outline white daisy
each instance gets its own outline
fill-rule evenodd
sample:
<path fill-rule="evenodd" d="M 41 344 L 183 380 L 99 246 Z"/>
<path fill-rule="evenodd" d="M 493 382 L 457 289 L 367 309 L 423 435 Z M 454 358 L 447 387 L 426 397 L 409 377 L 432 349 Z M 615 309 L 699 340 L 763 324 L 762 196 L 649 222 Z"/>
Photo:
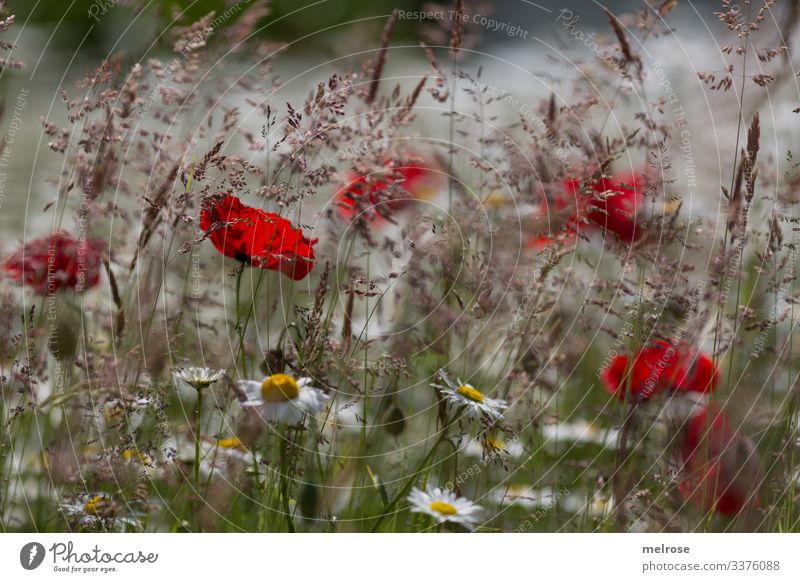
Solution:
<path fill-rule="evenodd" d="M 208 387 L 223 377 L 226 370 L 215 370 L 205 367 L 201 368 L 197 367 L 191 367 L 174 370 L 173 376 L 179 381 L 192 388 L 199 391 Z"/>
<path fill-rule="evenodd" d="M 257 409 L 264 420 L 275 421 L 291 425 L 302 421 L 306 414 L 314 414 L 322 410 L 329 397 L 321 390 L 312 386 L 311 378 L 300 378 L 296 379 L 287 374 L 279 373 L 270 376 L 261 381 L 240 381 L 239 385 L 247 399 L 240 404 L 244 407 L 253 407 Z"/>
<path fill-rule="evenodd" d="M 131 446 L 123 449 L 119 452 L 120 458 L 123 463 L 135 470 L 138 475 L 154 478 L 158 475 L 158 466 L 155 459 L 150 453 L 135 446 Z"/>
<path fill-rule="evenodd" d="M 238 437 L 228 437 L 205 443 L 201 463 L 201 472 L 212 472 L 216 470 L 230 473 L 237 468 L 251 471 L 254 461 L 257 467 L 261 467 L 261 456 L 247 449 Z"/>
<path fill-rule="evenodd" d="M 503 400 L 488 398 L 472 385 L 462 382 L 460 379 L 454 384 L 443 370 L 439 370 L 439 374 L 445 385 L 431 384 L 441 391 L 448 402 L 458 407 L 464 408 L 467 414 L 472 417 L 484 415 L 493 420 L 501 420 L 503 416 L 503 411 L 509 407 Z"/>
<path fill-rule="evenodd" d="M 412 505 L 411 512 L 428 514 L 436 519 L 438 523 L 450 522 L 459 524 L 471 531 L 475 529 L 475 525 L 480 522 L 481 507 L 465 498 L 456 496 L 452 491 L 435 488 L 424 491 L 414 487 L 407 499 Z"/>
<path fill-rule="evenodd" d="M 213 439 L 203 436 L 200 440 L 200 473 L 203 477 L 218 476 L 224 476 L 228 479 L 242 471 L 252 474 L 254 462 L 259 469 L 259 476 L 262 468 L 266 471 L 262 464 L 260 455 L 247 449 L 238 438 L 234 437 L 220 439 Z M 161 449 L 161 454 L 163 461 L 159 465 L 161 479 L 172 476 L 174 471 L 182 473 L 188 469 L 190 474 L 194 466 L 195 452 L 195 444 L 193 440 L 183 438 L 179 440 L 173 436 L 164 440 Z"/>
<path fill-rule="evenodd" d="M 146 452 L 135 447 L 129 447 L 124 449 L 120 452 L 120 456 L 123 461 L 130 464 L 139 465 L 146 467 L 152 467 L 154 464 L 153 458 Z"/>
<path fill-rule="evenodd" d="M 250 471 L 254 462 L 257 466 L 261 467 L 261 456 L 248 450 L 237 437 L 222 438 L 218 440 L 204 437 L 201 440 L 201 448 L 199 472 L 206 477 L 215 473 L 222 473 L 231 476 L 234 471 L 241 470 Z M 195 461 L 195 443 L 190 440 L 182 439 L 180 446 L 174 438 L 165 442 L 164 452 L 166 457 L 172 461 L 176 460 L 188 466 L 192 466 Z"/>
<path fill-rule="evenodd" d="M 94 423 L 102 434 L 111 429 L 129 434 L 137 430 L 143 421 L 145 412 L 151 401 L 148 397 L 129 399 L 113 398 L 100 405 L 94 412 Z"/>
<path fill-rule="evenodd" d="M 524 453 L 524 447 L 517 437 L 507 441 L 499 437 L 484 437 L 482 438 L 476 438 L 470 441 L 462 449 L 465 455 L 473 457 L 494 457 L 519 459 Z"/>
<path fill-rule="evenodd" d="M 61 507 L 65 514 L 76 520 L 79 525 L 86 527 L 93 527 L 101 524 L 112 527 L 113 529 L 121 531 L 125 529 L 124 525 L 139 527 L 140 523 L 137 519 L 120 515 L 120 507 L 109 495 L 102 493 L 95 494 L 81 494 L 77 497 L 69 501 L 61 503 Z"/>

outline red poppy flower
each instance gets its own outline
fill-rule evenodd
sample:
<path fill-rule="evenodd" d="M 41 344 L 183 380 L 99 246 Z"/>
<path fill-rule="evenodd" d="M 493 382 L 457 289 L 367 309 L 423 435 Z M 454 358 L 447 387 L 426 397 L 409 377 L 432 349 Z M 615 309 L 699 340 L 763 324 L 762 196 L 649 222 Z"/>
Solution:
<path fill-rule="evenodd" d="M 353 172 L 348 172 L 348 183 L 337 191 L 334 197 L 342 218 L 351 219 L 357 214 L 364 212 L 368 220 L 374 224 L 391 219 L 389 211 L 401 209 L 414 201 L 429 200 L 443 187 L 445 180 L 444 175 L 436 170 L 434 165 L 412 154 L 406 161 L 386 161 L 383 171 L 369 176 L 363 175 Z M 395 184 L 407 193 L 409 198 L 398 199 L 390 187 Z"/>
<path fill-rule="evenodd" d="M 759 503 L 757 492 L 761 480 L 760 461 L 750 440 L 738 434 L 722 410 L 709 406 L 690 418 L 683 430 L 683 437 L 680 450 L 681 465 L 680 482 L 678 488 L 683 498 L 707 512 L 714 510 L 723 515 L 733 517 L 749 507 L 757 507 Z"/>
<path fill-rule="evenodd" d="M 583 218 L 607 231 L 614 233 L 621 241 L 631 242 L 637 239 L 641 233 L 641 229 L 637 219 L 639 210 L 643 207 L 644 197 L 640 190 L 640 180 L 635 174 L 619 179 L 602 177 L 589 184 L 588 188 L 598 195 L 590 196 L 580 191 L 581 184 L 579 180 L 567 179 L 564 183 L 565 188 L 570 196 L 577 198 L 578 218 Z"/>
<path fill-rule="evenodd" d="M 549 209 L 556 212 L 572 207 L 572 216 L 555 236 L 545 235 L 540 233 L 529 239 L 528 246 L 532 248 L 540 248 L 557 240 L 572 242 L 580 230 L 586 226 L 597 227 L 615 234 L 621 241 L 632 242 L 640 236 L 641 230 L 638 220 L 638 213 L 644 202 L 640 180 L 635 174 L 619 179 L 602 177 L 587 185 L 596 195 L 588 195 L 581 188 L 581 180 L 569 178 L 563 181 L 564 193 L 550 203 Z M 542 218 L 545 214 L 545 209 L 539 206 L 534 212 L 534 218 Z"/>
<path fill-rule="evenodd" d="M 16 282 L 30 286 L 40 295 L 44 295 L 67 289 L 79 292 L 95 287 L 100 281 L 100 269 L 106 245 L 100 240 L 77 239 L 65 232 L 59 232 L 49 236 L 36 239 L 25 244 L 3 262 L 2 269 L 6 275 Z"/>
<path fill-rule="evenodd" d="M 607 391 L 621 399 L 625 398 L 626 393 L 639 402 L 643 401 L 660 391 L 669 390 L 703 393 L 714 390 L 718 383 L 718 370 L 712 359 L 702 352 L 673 346 L 666 341 L 658 340 L 652 345 L 641 348 L 633 363 L 629 365 L 629 355 L 617 355 L 602 374 L 602 380 Z"/>
<path fill-rule="evenodd" d="M 224 194 L 204 200 L 200 216 L 200 227 L 205 231 L 218 251 L 228 257 L 234 258 L 255 267 L 278 271 L 294 280 L 301 280 L 313 269 L 315 259 L 313 246 L 318 240 L 305 237 L 300 229 L 293 227 L 289 221 L 274 214 L 245 205 L 235 196 Z"/>

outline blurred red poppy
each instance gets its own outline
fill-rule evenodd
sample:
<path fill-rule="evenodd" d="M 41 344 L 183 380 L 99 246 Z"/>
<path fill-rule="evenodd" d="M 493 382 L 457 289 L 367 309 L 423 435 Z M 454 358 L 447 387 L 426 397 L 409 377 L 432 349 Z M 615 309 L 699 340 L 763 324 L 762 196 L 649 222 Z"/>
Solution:
<path fill-rule="evenodd" d="M 348 172 L 348 183 L 338 190 L 335 196 L 335 202 L 342 217 L 348 219 L 362 213 L 374 225 L 386 220 L 391 220 L 390 211 L 402 209 L 415 201 L 430 200 L 445 184 L 445 175 L 436 169 L 435 164 L 415 155 L 406 154 L 405 159 L 398 161 L 388 160 L 382 170 L 372 175 L 361 175 L 355 172 Z M 398 192 L 391 189 L 393 185 L 406 192 L 408 197 L 398 198 Z"/>
<path fill-rule="evenodd" d="M 583 218 L 604 230 L 614 233 L 621 241 L 630 242 L 637 240 L 641 233 L 641 228 L 638 222 L 638 212 L 643 207 L 644 197 L 641 191 L 641 183 L 636 174 L 631 174 L 620 179 L 602 177 L 588 184 L 588 189 L 592 190 L 597 195 L 591 196 L 581 191 L 581 181 L 574 179 L 565 180 L 564 185 L 568 194 L 577 199 L 578 219 Z"/>
<path fill-rule="evenodd" d="M 235 196 L 226 194 L 206 199 L 203 204 L 200 216 L 200 227 L 205 231 L 218 251 L 224 255 L 246 263 L 254 267 L 278 271 L 294 280 L 300 280 L 306 277 L 313 267 L 315 259 L 313 246 L 318 240 L 305 237 L 300 229 L 293 227 L 289 221 L 277 215 L 245 205 Z"/>
<path fill-rule="evenodd" d="M 528 246 L 532 248 L 540 248 L 559 239 L 563 242 L 572 242 L 584 226 L 590 226 L 614 233 L 619 240 L 630 243 L 638 239 L 641 233 L 641 227 L 638 221 L 638 214 L 644 203 L 644 196 L 641 192 L 641 180 L 635 173 L 620 179 L 603 177 L 587 184 L 587 188 L 582 190 L 580 180 L 571 178 L 563 180 L 564 192 L 549 204 L 548 211 L 553 212 L 560 212 L 571 207 L 572 212 L 565 225 L 553 235 L 540 233 L 529 239 Z M 543 218 L 547 213 L 540 205 L 534 212 L 534 218 Z M 585 189 L 593 191 L 592 195 L 587 194 Z"/>
<path fill-rule="evenodd" d="M 77 239 L 65 232 L 58 232 L 49 236 L 36 239 L 24 244 L 3 262 L 2 269 L 7 276 L 18 283 L 31 286 L 37 294 L 44 295 L 69 289 L 79 293 L 96 286 L 100 279 L 100 270 L 105 250 L 105 244 L 100 240 Z"/>
<path fill-rule="evenodd" d="M 660 391 L 669 390 L 703 393 L 714 390 L 718 383 L 718 371 L 716 365 L 708 355 L 698 351 L 674 346 L 663 340 L 658 340 L 651 345 L 641 349 L 631 365 L 627 355 L 616 355 L 601 376 L 606 390 L 621 399 L 627 394 L 634 400 L 641 402 Z"/>
<path fill-rule="evenodd" d="M 760 461 L 751 441 L 736 432 L 724 412 L 710 405 L 690 418 L 683 430 L 683 437 L 680 450 L 681 465 L 679 490 L 683 498 L 707 512 L 714 511 L 726 516 L 734 516 L 746 509 L 759 506 L 758 490 L 761 479 Z"/>

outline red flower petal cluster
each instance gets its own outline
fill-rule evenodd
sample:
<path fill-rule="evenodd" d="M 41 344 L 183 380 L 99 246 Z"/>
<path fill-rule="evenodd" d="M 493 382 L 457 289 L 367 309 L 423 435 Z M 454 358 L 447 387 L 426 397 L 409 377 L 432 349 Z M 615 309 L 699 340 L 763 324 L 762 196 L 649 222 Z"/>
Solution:
<path fill-rule="evenodd" d="M 682 465 L 679 490 L 683 498 L 706 512 L 716 511 L 725 516 L 735 516 L 747 507 L 757 507 L 759 503 L 757 491 L 761 480 L 760 462 L 751 441 L 735 431 L 726 415 L 715 407 L 709 406 L 690 418 L 684 430 L 680 451 Z"/>
<path fill-rule="evenodd" d="M 642 348 L 631 363 L 629 355 L 617 355 L 601 375 L 606 390 L 621 399 L 625 399 L 626 394 L 635 401 L 642 402 L 658 392 L 668 390 L 703 393 L 713 391 L 718 384 L 719 376 L 717 368 L 710 356 L 699 351 L 673 346 L 664 340 L 657 340 L 654 344 Z"/>
<path fill-rule="evenodd" d="M 348 183 L 335 193 L 335 202 L 342 218 L 351 219 L 357 214 L 364 212 L 367 219 L 374 224 L 391 219 L 389 211 L 402 209 L 415 200 L 428 200 L 443 187 L 445 180 L 444 175 L 435 169 L 435 165 L 415 155 L 406 155 L 406 161 L 386 160 L 383 171 L 373 176 L 361 175 L 355 172 L 348 172 Z M 411 197 L 404 199 L 392 199 L 390 188 L 395 183 Z"/>
<path fill-rule="evenodd" d="M 589 197 L 581 193 L 579 180 L 571 179 L 565 180 L 565 187 L 570 195 L 578 199 L 578 218 L 584 217 L 593 224 L 613 233 L 621 240 L 625 242 L 632 242 L 640 237 L 641 229 L 637 220 L 639 210 L 643 207 L 644 197 L 641 191 L 640 179 L 634 174 L 620 179 L 607 178 L 603 177 L 589 184 L 589 188 L 598 195 Z"/>
<path fill-rule="evenodd" d="M 641 180 L 635 173 L 621 178 L 612 178 L 602 177 L 588 184 L 588 188 L 596 194 L 590 196 L 581 189 L 581 180 L 571 178 L 563 180 L 564 194 L 553 202 L 554 210 L 561 210 L 572 206 L 575 213 L 561 232 L 567 240 L 571 240 L 586 226 L 592 226 L 601 230 L 614 233 L 619 240 L 630 243 L 638 239 L 641 234 L 641 228 L 638 218 L 638 214 L 644 203 L 644 196 L 641 191 Z M 553 242 L 556 238 L 539 233 L 529 240 L 529 247 L 539 248 Z M 540 208 L 535 214 L 540 217 L 543 213 Z"/>
<path fill-rule="evenodd" d="M 294 228 L 289 221 L 277 215 L 245 205 L 235 196 L 225 194 L 204 200 L 200 216 L 200 227 L 205 231 L 218 251 L 228 257 L 234 258 L 255 267 L 278 271 L 294 280 L 300 280 L 306 277 L 313 267 L 315 259 L 313 246 L 318 240 L 305 237 L 299 228 Z"/>
<path fill-rule="evenodd" d="M 31 286 L 37 294 L 44 295 L 69 289 L 79 293 L 94 287 L 99 283 L 101 266 L 106 247 L 101 240 L 77 239 L 65 232 L 59 232 L 33 240 L 23 245 L 2 263 L 2 271 L 15 282 Z"/>

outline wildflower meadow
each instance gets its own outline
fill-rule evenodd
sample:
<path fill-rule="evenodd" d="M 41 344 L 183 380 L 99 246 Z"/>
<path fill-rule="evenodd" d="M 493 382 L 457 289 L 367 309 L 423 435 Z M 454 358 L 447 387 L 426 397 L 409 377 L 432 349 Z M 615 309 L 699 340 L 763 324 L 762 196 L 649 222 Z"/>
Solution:
<path fill-rule="evenodd" d="M 288 3 L 266 0 L 171 2 L 44 2 L 55 13 L 46 28 L 26 2 L 0 1 L 0 233 L 0 526 L 11 532 L 800 532 L 800 354 L 797 301 L 800 93 L 794 64 L 800 32 L 800 3 L 771 0 L 738 0 L 587 3 L 475 2 Z M 97 43 L 52 65 L 61 35 Z"/>

